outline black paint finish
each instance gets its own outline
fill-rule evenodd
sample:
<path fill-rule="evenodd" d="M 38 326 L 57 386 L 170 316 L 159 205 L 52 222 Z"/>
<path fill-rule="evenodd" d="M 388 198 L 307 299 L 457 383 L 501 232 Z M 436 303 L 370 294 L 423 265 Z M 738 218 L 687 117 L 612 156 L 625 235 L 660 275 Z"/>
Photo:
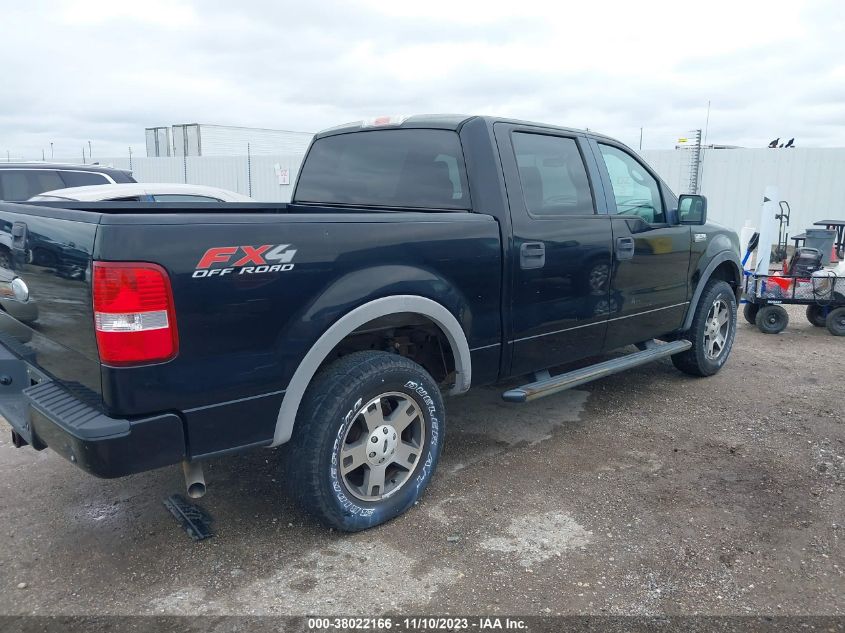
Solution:
<path fill-rule="evenodd" d="M 722 256 L 732 275 L 738 276 L 738 241 L 732 232 L 714 225 L 692 227 L 673 224 L 675 196 L 661 184 L 670 222 L 656 227 L 635 219 L 614 216 L 607 173 L 594 151 L 596 135 L 538 124 L 474 117 L 411 118 L 403 127 L 454 131 L 460 141 L 472 211 L 361 207 L 318 204 L 264 204 L 92 203 L 17 205 L 0 203 L 0 250 L 7 241 L 12 269 L 5 272 L 24 279 L 40 309 L 38 319 L 26 325 L 8 315 L 0 316 L 0 330 L 34 349 L 36 365 L 61 383 L 81 382 L 95 393 L 108 416 L 128 419 L 171 414 L 180 421 L 184 444 L 193 457 L 266 444 L 271 440 L 284 391 L 302 358 L 329 326 L 353 309 L 376 298 L 404 294 L 426 296 L 447 308 L 462 326 L 471 350 L 473 384 L 479 385 L 587 357 L 618 346 L 673 333 L 680 328 L 707 263 Z M 118 368 L 99 365 L 91 305 L 90 270 L 94 261 L 151 261 L 167 269 L 173 289 L 180 345 L 178 356 L 164 364 Z M 575 139 L 587 174 L 595 213 L 548 218 L 532 217 L 526 210 L 510 135 L 516 131 Z M 284 244 L 296 251 L 290 270 L 255 274 L 234 274 L 194 277 L 200 259 L 209 248 Z M 526 244 L 543 251 L 542 265 L 526 267 L 520 253 Z M 633 239 L 633 257 L 619 253 L 616 239 Z M 354 134 L 360 129 L 347 127 L 317 135 Z M 706 241 L 692 244 L 692 233 L 706 233 Z"/>

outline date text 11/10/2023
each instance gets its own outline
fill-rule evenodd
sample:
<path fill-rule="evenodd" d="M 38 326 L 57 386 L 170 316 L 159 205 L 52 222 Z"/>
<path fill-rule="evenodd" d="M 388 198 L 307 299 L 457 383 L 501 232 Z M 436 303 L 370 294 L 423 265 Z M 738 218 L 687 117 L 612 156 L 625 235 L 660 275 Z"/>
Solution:
<path fill-rule="evenodd" d="M 428 617 L 422 616 L 401 618 L 387 616 L 383 617 L 314 617 L 308 618 L 307 627 L 309 631 L 350 630 L 390 630 L 402 632 L 407 631 L 451 631 L 466 630 L 489 631 L 501 630 L 526 631 L 528 627 L 524 619 L 504 617 Z"/>

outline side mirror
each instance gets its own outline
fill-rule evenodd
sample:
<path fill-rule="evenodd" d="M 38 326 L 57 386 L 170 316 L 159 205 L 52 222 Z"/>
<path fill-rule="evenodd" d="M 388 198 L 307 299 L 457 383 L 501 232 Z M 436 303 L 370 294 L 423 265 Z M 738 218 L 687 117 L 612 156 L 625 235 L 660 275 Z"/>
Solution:
<path fill-rule="evenodd" d="M 684 194 L 679 197 L 678 210 L 679 220 L 681 224 L 688 225 L 701 225 L 705 223 L 707 218 L 707 198 L 701 195 Z"/>

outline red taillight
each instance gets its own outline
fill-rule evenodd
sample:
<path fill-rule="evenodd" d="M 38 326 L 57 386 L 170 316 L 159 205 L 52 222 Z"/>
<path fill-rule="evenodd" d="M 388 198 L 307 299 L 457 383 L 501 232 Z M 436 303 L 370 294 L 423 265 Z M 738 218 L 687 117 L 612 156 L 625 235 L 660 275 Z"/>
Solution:
<path fill-rule="evenodd" d="M 106 364 L 117 365 L 139 364 L 164 361 L 173 358 L 178 350 L 178 337 L 172 295 L 168 275 L 163 268 L 155 264 L 140 262 L 94 262 L 92 289 L 96 336 L 101 361 Z"/>

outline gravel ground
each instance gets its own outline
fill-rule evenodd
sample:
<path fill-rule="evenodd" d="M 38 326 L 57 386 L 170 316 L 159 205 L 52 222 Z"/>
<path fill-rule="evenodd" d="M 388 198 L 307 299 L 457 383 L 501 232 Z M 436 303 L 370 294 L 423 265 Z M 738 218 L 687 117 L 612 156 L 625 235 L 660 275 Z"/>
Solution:
<path fill-rule="evenodd" d="M 14 449 L 4 428 L 0 446 L 0 614 L 342 614 L 418 613 L 581 614 L 845 614 L 845 444 L 841 363 L 845 342 L 807 324 L 800 309 L 790 309 L 792 324 L 781 336 L 766 336 L 742 321 L 731 360 L 718 376 L 696 380 L 678 373 L 668 361 L 654 364 L 527 405 L 507 405 L 499 399 L 500 388 L 483 388 L 447 402 L 449 429 L 440 469 L 422 502 L 403 517 L 366 533 L 347 535 L 325 530 L 299 511 L 279 489 L 277 452 L 264 450 L 212 461 L 206 470 L 210 493 L 200 502 L 214 517 L 215 538 L 194 544 L 161 505 L 162 499 L 183 489 L 178 467 L 107 482 L 89 477 L 53 453 Z"/>

